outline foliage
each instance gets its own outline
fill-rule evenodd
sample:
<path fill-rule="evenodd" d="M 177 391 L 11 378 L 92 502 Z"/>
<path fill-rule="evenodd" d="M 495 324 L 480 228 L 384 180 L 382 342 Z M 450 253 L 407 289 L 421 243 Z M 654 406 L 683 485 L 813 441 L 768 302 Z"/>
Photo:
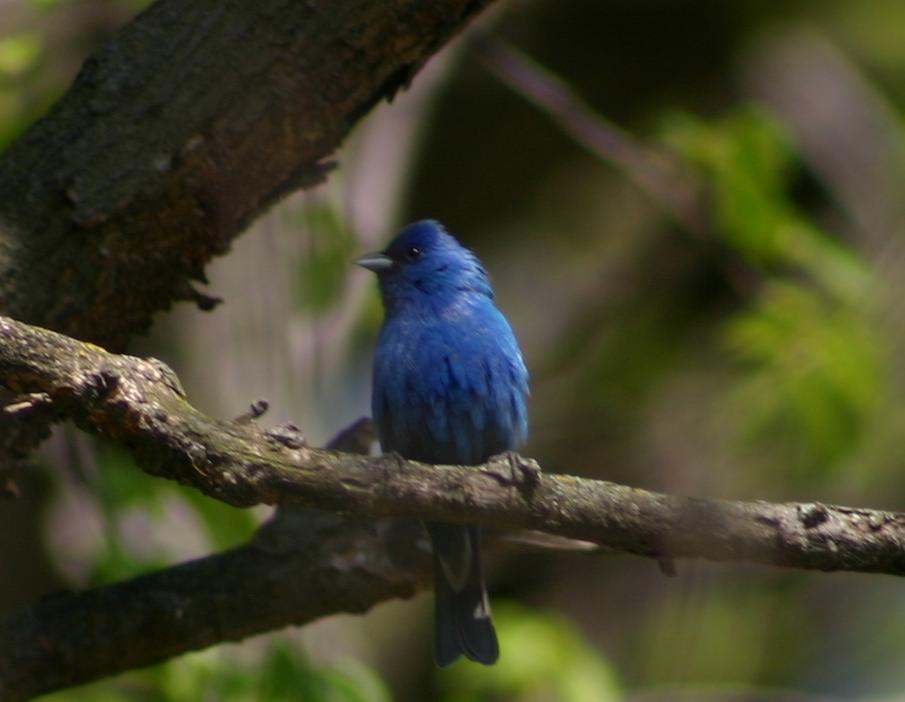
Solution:
<path fill-rule="evenodd" d="M 374 673 L 358 662 L 342 666 L 321 666 L 308 661 L 296 648 L 276 641 L 264 651 L 261 660 L 242 660 L 232 651 L 215 650 L 186 656 L 177 661 L 169 662 L 144 671 L 124 674 L 112 682 L 104 682 L 40 698 L 45 702 L 130 702 L 136 700 L 151 702 L 183 702 L 187 700 L 202 700 L 206 702 L 297 702 L 301 701 L 334 702 L 390 702 L 389 693 Z"/>
<path fill-rule="evenodd" d="M 870 271 L 857 254 L 819 227 L 796 207 L 791 189 L 796 153 L 780 125 L 756 111 L 744 110 L 710 123 L 686 117 L 672 121 L 665 139 L 695 165 L 713 191 L 716 232 L 745 265 L 757 270 L 760 279 L 740 310 L 724 324 L 723 335 L 728 349 L 744 366 L 734 394 L 749 446 L 756 450 L 767 444 L 783 446 L 793 460 L 782 463 L 817 472 L 837 465 L 855 450 L 881 399 L 883 370 L 881 341 L 871 328 Z"/>
<path fill-rule="evenodd" d="M 444 702 L 477 702 L 504 699 L 513 701 L 556 700 L 560 702 L 603 702 L 620 699 L 616 676 L 608 664 L 580 635 L 573 624 L 560 615 L 544 613 L 511 603 L 495 604 L 494 615 L 503 654 L 496 665 L 487 668 L 457 662 L 448 672 L 441 673 L 441 683 L 445 689 Z"/>
<path fill-rule="evenodd" d="M 301 309 L 315 316 L 321 315 L 340 300 L 350 271 L 350 263 L 356 251 L 357 241 L 335 206 L 327 202 L 313 201 L 299 212 L 298 223 L 307 233 L 308 253 L 302 260 L 298 276 L 299 298 Z"/>

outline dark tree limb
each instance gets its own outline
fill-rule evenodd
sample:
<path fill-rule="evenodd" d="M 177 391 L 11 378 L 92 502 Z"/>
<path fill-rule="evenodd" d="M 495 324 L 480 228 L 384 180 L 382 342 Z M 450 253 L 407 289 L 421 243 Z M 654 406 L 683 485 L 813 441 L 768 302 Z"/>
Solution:
<path fill-rule="evenodd" d="M 321 182 L 332 165 L 328 160 L 355 123 L 375 105 L 405 87 L 422 65 L 492 0 L 333 0 L 326 2 L 287 0 L 159 0 L 123 28 L 85 62 L 73 85 L 52 110 L 0 156 L 0 313 L 120 350 L 130 335 L 148 328 L 153 313 L 183 299 L 210 310 L 220 300 L 197 289 L 194 282 L 205 283 L 204 265 L 227 250 L 234 238 L 255 218 L 286 193 Z M 7 471 L 47 434 L 47 423 L 37 414 L 28 422 L 0 416 L 0 472 Z M 8 476 L 0 476 L 0 491 L 15 488 Z"/>
<path fill-rule="evenodd" d="M 367 519 L 293 506 L 280 508 L 249 543 L 227 551 L 114 584 L 77 593 L 60 593 L 0 622 L 0 700 L 10 702 L 85 683 L 227 641 L 233 641 L 293 625 L 303 625 L 321 617 L 339 613 L 361 613 L 388 599 L 409 597 L 429 585 L 432 571 L 427 536 L 416 522 Z M 360 420 L 333 439 L 330 449 L 366 454 L 375 436 L 369 420 Z M 517 535 L 520 547 L 587 551 L 589 544 L 529 533 Z M 484 545 L 493 548 L 497 542 L 492 532 Z M 513 539 L 499 540 L 499 544 L 508 547 Z"/>
<path fill-rule="evenodd" d="M 408 83 L 423 63 L 491 0 L 341 0 L 302 2 L 295 0 L 157 0 L 86 61 L 72 87 L 51 111 L 3 154 L 0 165 L 0 313 L 119 349 L 129 335 L 148 326 L 152 313 L 184 298 L 208 307 L 216 301 L 192 289 L 191 280 L 204 280 L 203 266 L 214 256 L 223 253 L 249 222 L 285 193 L 322 181 L 329 166 L 326 161 L 360 117 Z"/>
<path fill-rule="evenodd" d="M 417 583 L 412 571 L 394 568 L 374 524 L 352 523 L 334 516 L 334 529 L 319 528 L 321 543 L 308 542 L 289 552 L 268 552 L 255 543 L 106 587 L 51 596 L 0 623 L 0 701 L 14 702 L 152 664 L 222 642 L 236 640 L 341 612 L 358 613 L 390 598 L 412 596 Z M 353 548 L 356 558 L 342 556 Z"/>
<path fill-rule="evenodd" d="M 300 625 L 337 612 L 360 613 L 389 598 L 407 597 L 426 584 L 430 568 L 428 552 L 418 546 L 419 531 L 383 521 L 346 517 L 304 508 L 280 509 L 251 542 L 231 550 L 108 586 L 52 596 L 0 623 L 0 700 L 10 702 L 69 687 L 161 661 L 183 653 L 292 625 Z M 345 451 L 362 452 L 374 436 L 368 422 L 359 422 L 336 438 L 330 446 Z"/>

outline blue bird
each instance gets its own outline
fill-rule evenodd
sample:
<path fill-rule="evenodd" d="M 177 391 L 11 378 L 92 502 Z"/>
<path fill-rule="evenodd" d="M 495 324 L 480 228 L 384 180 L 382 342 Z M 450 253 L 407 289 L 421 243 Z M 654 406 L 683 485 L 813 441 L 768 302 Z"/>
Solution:
<path fill-rule="evenodd" d="M 496 306 L 488 275 L 476 256 L 463 246 L 436 221 L 422 220 L 403 229 L 383 252 L 364 256 L 355 262 L 377 274 L 385 315 L 374 359 L 372 410 L 382 450 L 425 463 L 473 465 L 517 447 L 527 438 L 528 374 L 511 327 Z M 461 656 L 490 666 L 500 655 L 482 572 L 478 526 L 428 523 L 434 554 L 435 610 L 434 656 L 438 665 L 446 666 Z"/>

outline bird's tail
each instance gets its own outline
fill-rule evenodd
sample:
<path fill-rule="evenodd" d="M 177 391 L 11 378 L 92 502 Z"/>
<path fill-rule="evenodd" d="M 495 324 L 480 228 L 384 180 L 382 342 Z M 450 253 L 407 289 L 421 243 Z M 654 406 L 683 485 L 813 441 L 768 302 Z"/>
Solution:
<path fill-rule="evenodd" d="M 489 602 L 484 583 L 480 554 L 480 533 L 478 527 L 435 523 L 426 524 L 433 544 L 434 555 L 435 612 L 434 654 L 437 664 L 442 667 L 450 664 L 462 654 L 471 660 L 487 665 L 495 663 L 499 655 L 498 643 L 490 612 Z"/>

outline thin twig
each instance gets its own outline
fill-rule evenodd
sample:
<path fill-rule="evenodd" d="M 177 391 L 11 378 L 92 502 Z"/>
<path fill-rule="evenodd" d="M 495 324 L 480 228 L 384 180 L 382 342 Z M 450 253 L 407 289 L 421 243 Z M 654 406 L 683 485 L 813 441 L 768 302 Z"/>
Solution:
<path fill-rule="evenodd" d="M 692 233 L 703 235 L 708 232 L 702 204 L 703 185 L 670 153 L 641 143 L 617 125 L 595 111 L 560 78 L 509 44 L 495 38 L 475 33 L 472 40 L 478 53 L 489 72 L 509 88 L 549 115 L 560 129 L 595 156 L 618 167 L 672 219 Z"/>

